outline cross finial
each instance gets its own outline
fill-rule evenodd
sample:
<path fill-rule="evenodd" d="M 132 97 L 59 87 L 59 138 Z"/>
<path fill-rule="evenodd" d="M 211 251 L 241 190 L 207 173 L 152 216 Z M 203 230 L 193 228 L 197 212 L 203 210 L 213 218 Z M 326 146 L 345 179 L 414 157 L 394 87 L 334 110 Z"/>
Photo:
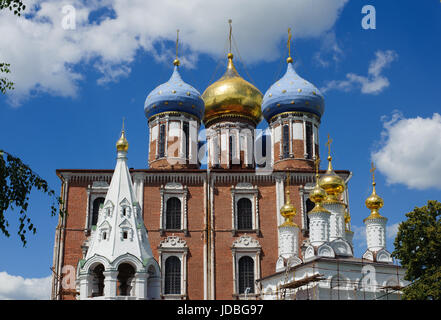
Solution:
<path fill-rule="evenodd" d="M 288 50 L 288 57 L 291 57 L 291 39 L 292 35 L 291 32 L 291 28 L 288 28 L 288 40 L 287 44 Z"/>
<path fill-rule="evenodd" d="M 123 117 L 122 122 L 122 132 L 126 131 L 125 130 L 124 121 L 125 123 L 125 117 Z"/>
<path fill-rule="evenodd" d="M 371 161 L 371 167 L 370 171 L 372 174 L 373 183 L 375 183 L 375 174 L 376 168 L 373 161 L 372 163 Z"/>
<path fill-rule="evenodd" d="M 232 19 L 230 19 L 228 20 L 229 24 L 229 51 L 231 54 L 231 50 L 232 36 Z"/>
<path fill-rule="evenodd" d="M 330 138 L 330 134 L 328 132 L 328 139 L 326 145 L 328 148 L 328 155 L 330 158 L 331 150 L 331 143 L 334 141 Z"/>
<path fill-rule="evenodd" d="M 316 157 L 318 158 L 314 161 L 316 172 L 316 173 L 317 178 L 319 174 L 318 173 L 320 162 L 321 161 L 319 157 Z"/>
<path fill-rule="evenodd" d="M 177 33 L 176 44 L 176 59 L 178 59 L 178 49 L 179 35 L 179 29 L 177 29 Z"/>
<path fill-rule="evenodd" d="M 177 29 L 176 46 L 176 57 L 173 63 L 175 66 L 179 66 L 180 64 L 180 60 L 178 58 L 178 52 L 179 36 L 179 29 Z"/>

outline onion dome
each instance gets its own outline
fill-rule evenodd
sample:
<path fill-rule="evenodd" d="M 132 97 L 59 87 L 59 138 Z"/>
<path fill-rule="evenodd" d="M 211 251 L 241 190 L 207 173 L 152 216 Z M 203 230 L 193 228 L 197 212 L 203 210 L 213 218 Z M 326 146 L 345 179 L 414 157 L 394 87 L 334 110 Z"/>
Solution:
<path fill-rule="evenodd" d="M 296 209 L 290 202 L 289 183 L 289 175 L 288 173 L 287 182 L 287 189 L 285 193 L 286 197 L 286 199 L 285 204 L 281 207 L 280 212 L 281 214 L 285 219 L 284 223 L 279 226 L 281 227 L 287 227 L 285 226 L 293 227 L 297 227 L 297 226 L 293 221 L 294 216 L 297 214 Z"/>
<path fill-rule="evenodd" d="M 302 78 L 297 74 L 293 66 L 293 61 L 290 56 L 287 60 L 288 63 L 286 72 L 284 76 L 270 87 L 263 97 L 262 106 L 262 111 L 263 115 L 268 122 L 276 115 L 286 112 L 306 112 L 314 114 L 321 118 L 324 111 L 324 97 L 314 85 Z"/>
<path fill-rule="evenodd" d="M 383 207 L 384 203 L 383 199 L 379 196 L 376 194 L 376 190 L 375 188 L 376 184 L 375 181 L 372 183 L 373 187 L 373 191 L 371 195 L 366 199 L 365 203 L 367 208 L 371 210 L 371 214 L 365 219 L 363 220 L 378 219 L 387 219 L 379 214 L 379 210 Z"/>
<path fill-rule="evenodd" d="M 117 152 L 118 151 L 122 151 L 127 152 L 129 147 L 129 144 L 125 136 L 125 133 L 124 128 L 121 133 L 121 135 L 119 139 L 116 143 Z"/>
<path fill-rule="evenodd" d="M 327 195 L 326 201 L 340 202 L 339 197 L 344 191 L 346 186 L 343 178 L 336 174 L 333 169 L 332 164 L 332 158 L 329 154 L 328 159 L 329 163 L 328 164 L 328 168 L 326 172 L 320 179 L 319 183 L 320 187 L 326 191 Z"/>
<path fill-rule="evenodd" d="M 233 63 L 233 54 L 229 52 L 227 69 L 224 75 L 218 80 L 209 86 L 202 95 L 205 105 L 205 111 L 204 122 L 206 127 L 215 121 L 225 117 L 236 117 L 245 118 L 252 121 L 256 125 L 260 122 L 262 113 L 261 114 L 262 93 L 253 85 L 241 77 L 238 73 Z"/>
<path fill-rule="evenodd" d="M 321 212 L 331 213 L 329 211 L 324 208 L 321 204 L 325 200 L 327 196 L 326 191 L 322 188 L 320 187 L 319 182 L 319 176 L 320 175 L 316 174 L 316 185 L 313 190 L 309 193 L 309 199 L 313 202 L 315 203 L 315 207 L 308 213 Z"/>
<path fill-rule="evenodd" d="M 190 114 L 202 120 L 204 109 L 204 103 L 199 92 L 193 87 L 182 80 L 178 70 L 179 65 L 179 61 L 177 58 L 174 62 L 174 70 L 170 78 L 167 82 L 156 87 L 147 97 L 145 101 L 144 109 L 147 119 L 164 112 L 181 112 Z"/>

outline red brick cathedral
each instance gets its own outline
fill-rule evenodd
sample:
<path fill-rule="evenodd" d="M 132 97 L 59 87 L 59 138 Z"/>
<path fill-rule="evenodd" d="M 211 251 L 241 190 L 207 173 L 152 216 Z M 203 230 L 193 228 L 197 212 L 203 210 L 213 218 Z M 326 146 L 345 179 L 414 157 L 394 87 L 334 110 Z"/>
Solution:
<path fill-rule="evenodd" d="M 239 75 L 233 63 L 233 54 L 228 53 L 226 73 L 202 93 L 183 81 L 179 73 L 179 59 L 174 60 L 174 70 L 169 81 L 157 87 L 147 96 L 144 108 L 149 130 L 149 145 L 148 168 L 129 169 L 131 197 L 136 200 L 128 206 L 118 203 L 118 216 L 126 216 L 132 209 L 145 225 L 146 235 L 140 234 L 144 226 L 134 220 L 112 226 L 103 222 L 101 215 L 111 214 L 107 201 L 117 169 L 60 169 L 56 172 L 62 183 L 61 193 L 68 216 L 60 217 L 55 236 L 52 299 L 75 299 L 80 281 L 94 281 L 94 287 L 86 293 L 92 297 L 102 296 L 111 282 L 109 276 L 117 283 L 115 295 L 130 296 L 129 283 L 123 285 L 130 274 L 141 284 L 142 278 L 137 276 L 136 263 L 107 268 L 104 262 L 85 275 L 80 271 L 88 264 L 88 255 L 92 247 L 116 234 L 114 239 L 124 244 L 139 239 L 148 240 L 153 258 L 160 271 L 155 288 L 160 299 L 235 299 L 257 297 L 259 289 L 256 281 L 275 273 L 280 254 L 279 241 L 279 227 L 285 222 L 279 211 L 289 199 L 296 212 L 292 222 L 300 228 L 296 255 L 301 259 L 309 242 L 309 221 L 307 213 L 315 206 L 308 197 L 316 184 L 316 161 L 319 157 L 319 127 L 324 108 L 324 98 L 315 86 L 300 77 L 294 69 L 292 57 L 287 58 L 286 74 L 266 91 L 265 95 Z M 347 187 L 337 195 L 346 208 L 345 220 L 347 233 L 350 232 Z M 62 275 L 66 276 L 70 265 L 76 277 L 77 288 L 66 289 Z M 347 185 L 351 172 L 344 170 L 333 170 L 331 165 L 331 172 Z M 118 162 L 125 157 L 130 164 L 130 150 L 120 143 L 118 147 Z M 264 117 L 269 127 L 262 133 L 255 129 Z M 144 264 L 147 273 L 154 274 L 156 267 L 147 268 L 149 261 Z M 99 234 L 98 242 L 91 241 L 94 233 Z"/>

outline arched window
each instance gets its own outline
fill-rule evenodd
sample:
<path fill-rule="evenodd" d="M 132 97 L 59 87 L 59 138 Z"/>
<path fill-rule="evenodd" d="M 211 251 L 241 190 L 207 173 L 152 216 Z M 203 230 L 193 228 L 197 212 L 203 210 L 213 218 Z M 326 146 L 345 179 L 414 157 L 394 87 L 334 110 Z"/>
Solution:
<path fill-rule="evenodd" d="M 237 226 L 238 230 L 250 230 L 253 228 L 252 219 L 252 205 L 251 201 L 247 198 L 241 198 L 237 203 Z"/>
<path fill-rule="evenodd" d="M 105 278 L 103 274 L 104 270 L 104 266 L 102 264 L 98 264 L 92 271 L 92 297 L 103 296 L 104 294 L 104 278 Z"/>
<path fill-rule="evenodd" d="M 308 122 L 306 122 L 306 126 L 305 130 L 306 136 L 306 147 L 307 159 L 312 159 L 313 157 L 313 137 L 312 124 Z"/>
<path fill-rule="evenodd" d="M 282 146 L 283 158 L 288 158 L 289 156 L 289 125 L 283 125 L 283 135 Z"/>
<path fill-rule="evenodd" d="M 167 199 L 166 206 L 166 229 L 170 229 L 174 230 L 181 229 L 181 202 L 178 198 L 174 197 Z"/>
<path fill-rule="evenodd" d="M 307 199 L 306 202 L 306 229 L 309 230 L 309 217 L 308 213 L 315 207 L 315 204 L 309 199 Z"/>
<path fill-rule="evenodd" d="M 117 278 L 118 282 L 118 295 L 123 296 L 130 296 L 131 290 L 132 290 L 133 280 L 135 273 L 135 269 L 130 264 L 126 263 L 122 263 L 118 268 L 118 274 Z"/>
<path fill-rule="evenodd" d="M 104 197 L 98 197 L 100 198 L 96 198 L 93 202 L 92 216 L 92 220 L 91 224 L 92 226 L 96 225 L 98 221 L 98 217 L 100 205 L 104 203 L 105 199 Z"/>
<path fill-rule="evenodd" d="M 184 122 L 183 125 L 183 139 L 185 139 L 184 142 L 184 149 L 185 159 L 188 159 L 189 157 L 189 138 L 190 140 L 189 133 L 189 126 L 188 122 Z"/>
<path fill-rule="evenodd" d="M 158 157 L 160 158 L 165 157 L 165 137 L 166 139 L 165 132 L 165 124 L 161 124 L 159 128 L 159 132 L 158 151 Z"/>
<path fill-rule="evenodd" d="M 181 264 L 180 259 L 175 256 L 169 256 L 165 262 L 165 273 L 164 294 L 181 294 Z"/>
<path fill-rule="evenodd" d="M 254 293 L 254 261 L 251 257 L 245 256 L 241 258 L 240 258 L 238 263 L 239 271 L 239 294 L 243 294 L 247 290 L 248 293 Z M 249 288 L 248 290 L 246 289 Z"/>
<path fill-rule="evenodd" d="M 234 145 L 233 141 L 233 137 L 231 134 L 229 137 L 229 164 L 231 165 L 233 162 L 234 150 L 233 152 Z"/>

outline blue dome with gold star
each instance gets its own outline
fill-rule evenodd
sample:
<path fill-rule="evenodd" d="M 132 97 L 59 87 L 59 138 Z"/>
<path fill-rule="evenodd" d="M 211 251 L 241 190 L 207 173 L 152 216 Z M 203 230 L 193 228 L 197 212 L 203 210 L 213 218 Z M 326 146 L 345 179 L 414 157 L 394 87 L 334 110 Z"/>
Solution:
<path fill-rule="evenodd" d="M 181 112 L 191 114 L 201 120 L 204 114 L 204 103 L 198 90 L 183 81 L 178 70 L 179 60 L 175 60 L 175 65 L 173 73 L 169 80 L 165 83 L 160 85 L 150 92 L 145 101 L 144 109 L 147 120 L 160 113 L 169 112 Z"/>
<path fill-rule="evenodd" d="M 262 106 L 262 111 L 263 115 L 268 122 L 276 115 L 287 112 L 306 112 L 314 114 L 321 118 L 324 111 L 324 97 L 314 85 L 300 77 L 296 72 L 292 64 L 292 59 L 288 57 L 288 64 L 286 72 L 284 76 L 270 87 L 263 97 Z"/>

